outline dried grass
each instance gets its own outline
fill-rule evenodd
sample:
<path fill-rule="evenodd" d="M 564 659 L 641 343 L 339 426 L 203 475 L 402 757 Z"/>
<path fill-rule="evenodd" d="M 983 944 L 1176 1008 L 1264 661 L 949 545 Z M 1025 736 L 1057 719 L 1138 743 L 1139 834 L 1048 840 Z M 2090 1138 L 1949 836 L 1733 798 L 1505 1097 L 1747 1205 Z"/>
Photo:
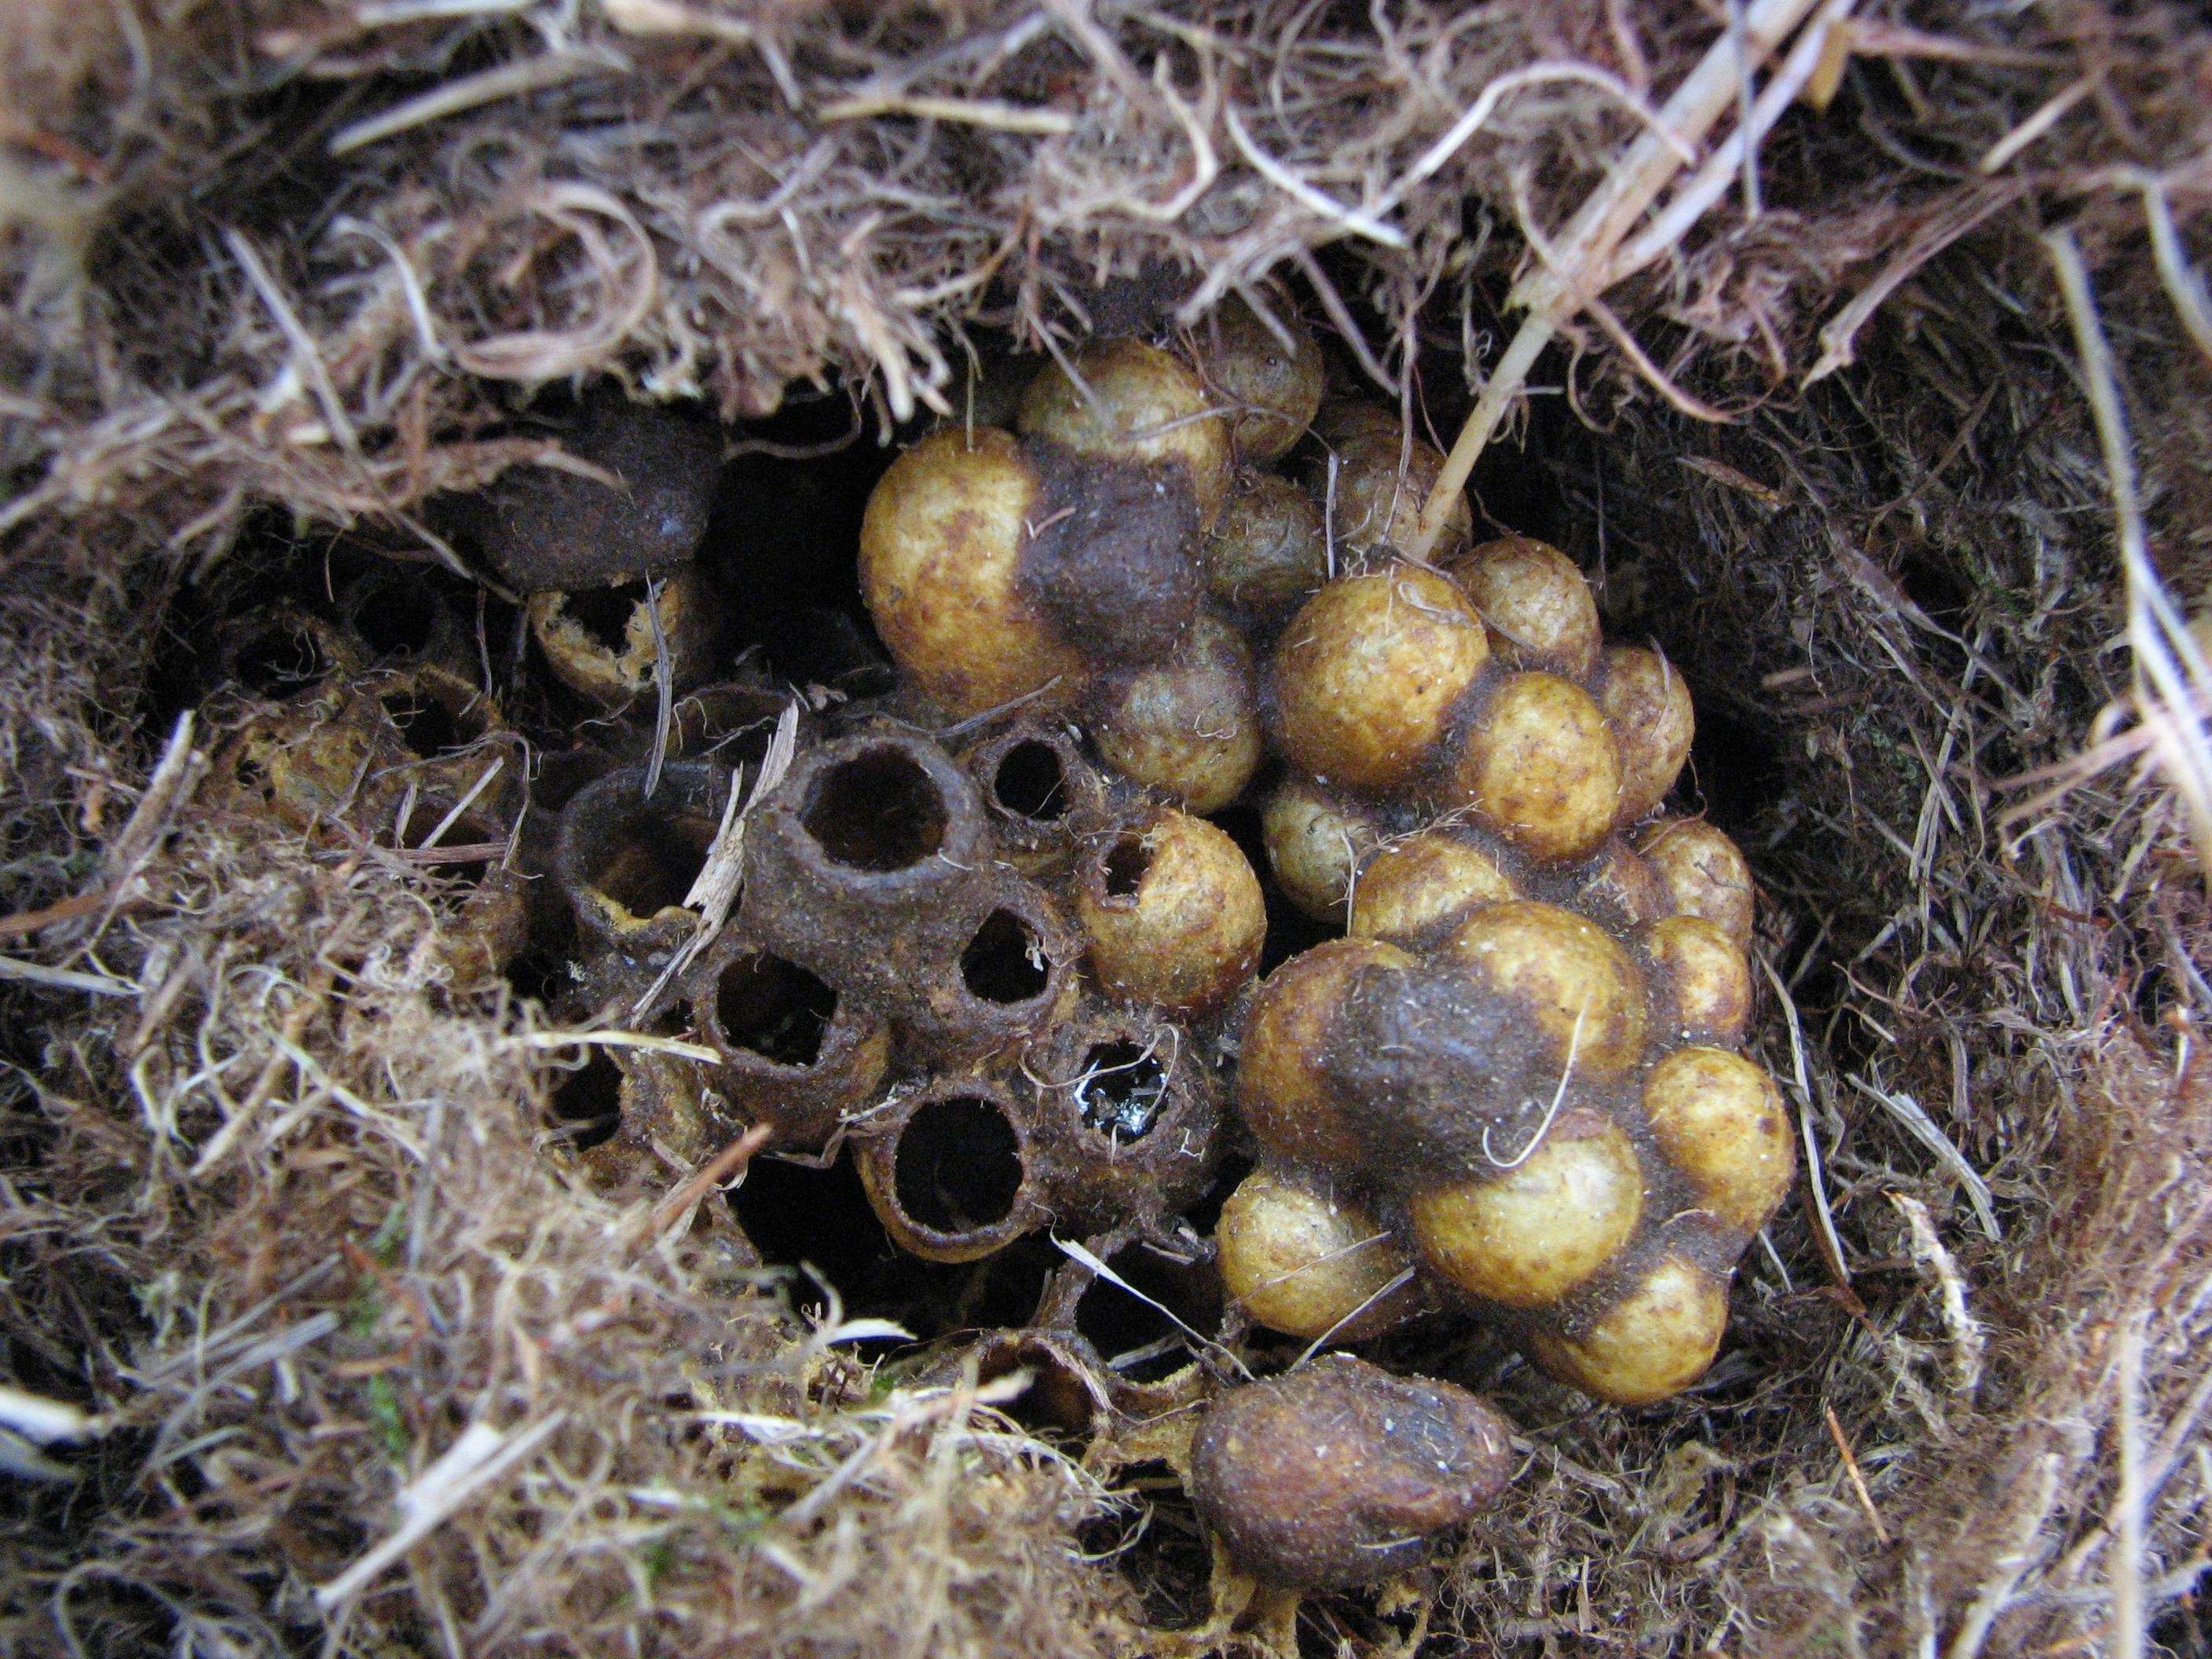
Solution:
<path fill-rule="evenodd" d="M 1601 269 L 1563 231 L 1623 150 L 1674 158 L 1650 114 L 1726 31 L 1686 3 L 1431 9 L 981 7 L 846 18 L 796 5 L 174 7 L 108 32 L 18 0 L 36 29 L 0 29 L 0 226 L 11 301 L 0 334 L 0 954 L 46 976 L 0 981 L 2 1330 L 15 1383 L 100 1413 L 98 1438 L 43 1449 L 77 1479 L 9 1485 L 0 1640 L 27 1651 L 1109 1652 L 1147 1643 L 1124 1579 L 1078 1549 L 1117 1500 L 967 1388 L 897 1386 L 798 1321 L 732 1234 L 592 1196 L 545 1143 L 550 1049 L 512 1006 L 455 994 L 439 965 L 435 880 L 369 856 L 313 856 L 152 787 L 149 617 L 269 505 L 447 557 L 417 513 L 425 496 L 544 456 L 497 427 L 509 394 L 592 368 L 756 415 L 794 380 L 843 376 L 882 425 L 957 401 L 963 327 L 1065 337 L 1125 297 L 1188 313 L 1286 264 L 1382 388 L 1454 432 L 1491 385 L 1476 495 L 1544 500 L 1624 632 L 1655 635 L 1698 691 L 1711 810 L 1747 843 L 1768 897 L 1766 1051 L 1808 1133 L 1808 1199 L 1746 1263 L 1729 1353 L 1692 1396 L 1652 1413 L 1595 1411 L 1477 1339 L 1399 1357 L 1497 1390 L 1527 1434 L 1520 1481 L 1443 1577 L 1428 1652 L 2202 1653 L 2187 1613 L 2212 1486 L 2197 1428 L 2212 1395 L 2206 901 L 2186 787 L 2090 761 L 2179 760 L 2202 735 L 2202 670 L 2150 598 L 2207 592 L 2206 35 L 2179 10 L 1826 8 L 1805 82 L 1830 115 L 1784 114 L 1762 146 L 1704 154 Z M 1515 401 L 1497 365 L 1514 277 L 1559 340 Z M 1308 1638 L 1387 1648 L 1403 1626 L 1343 1600 L 1307 1608 Z M 2063 216 L 2081 253 L 2070 313 L 2038 233 Z M 2089 292 L 2112 359 L 2109 398 L 2078 372 Z M 420 1539 L 357 1590 L 344 1577 L 412 1521 Z"/>

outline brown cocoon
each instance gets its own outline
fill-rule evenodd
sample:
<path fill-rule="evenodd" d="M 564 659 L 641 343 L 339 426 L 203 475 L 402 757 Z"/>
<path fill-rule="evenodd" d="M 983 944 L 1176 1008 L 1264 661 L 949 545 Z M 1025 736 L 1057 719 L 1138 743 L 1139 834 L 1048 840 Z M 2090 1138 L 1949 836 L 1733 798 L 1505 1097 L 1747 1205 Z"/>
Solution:
<path fill-rule="evenodd" d="M 890 1041 L 887 1025 L 830 985 L 824 973 L 766 948 L 739 928 L 731 928 L 687 977 L 686 988 L 701 1037 L 722 1054 L 714 1085 L 740 1113 L 775 1128 L 774 1146 L 817 1152 L 836 1131 L 844 1114 L 872 1102 L 889 1066 Z"/>
<path fill-rule="evenodd" d="M 1536 859 L 1552 862 L 1585 859 L 1601 845 L 1613 829 L 1620 798 L 1620 761 L 1611 732 L 1595 702 L 1574 682 L 1542 671 L 1505 675 L 1482 702 L 1467 729 L 1452 774 L 1449 793 L 1454 805 L 1472 806 L 1484 822 Z"/>
<path fill-rule="evenodd" d="M 1218 402 L 1232 410 L 1229 428 L 1239 458 L 1249 463 L 1267 466 L 1285 455 L 1302 438 L 1319 409 L 1324 388 L 1324 362 L 1315 337 L 1295 317 L 1279 308 L 1272 313 L 1288 337 L 1287 343 L 1243 300 L 1232 296 L 1195 326 L 1190 339 L 1200 371 Z"/>
<path fill-rule="evenodd" d="M 881 917 L 911 921 L 969 879 L 988 860 L 989 832 L 974 784 L 935 744 L 901 732 L 869 732 L 800 755 L 769 797 L 753 811 L 747 827 L 745 903 L 747 914 L 769 921 L 775 939 L 798 939 L 815 922 L 844 927 L 839 943 L 857 944 L 852 932 L 878 926 Z"/>
<path fill-rule="evenodd" d="M 1178 651 L 1198 609 L 1202 584 L 1193 551 L 1199 538 L 1198 506 L 1183 471 L 1167 465 L 1082 453 L 1035 439 L 1024 446 L 1042 481 L 1041 493 L 1027 520 L 1028 538 L 1020 559 L 1018 585 L 1060 639 L 1068 641 L 1094 666 L 1152 665 Z"/>
<path fill-rule="evenodd" d="M 451 878 L 455 886 L 442 896 L 439 945 L 454 990 L 465 994 L 489 988 L 530 941 L 533 881 L 519 870 L 499 866 L 497 852 L 486 858 L 477 854 L 448 866 L 430 866 L 434 872 Z"/>
<path fill-rule="evenodd" d="M 1045 368 L 1023 397 L 1018 422 L 1022 434 L 1049 441 L 1084 455 L 1173 466 L 1182 473 L 1197 501 L 1200 529 L 1212 527 L 1226 497 L 1231 469 L 1228 428 L 1195 373 L 1171 355 L 1133 338 L 1092 339 L 1077 355 L 1073 367 L 1080 383 L 1056 364 Z"/>
<path fill-rule="evenodd" d="M 1445 572 L 1459 582 L 1492 632 L 1492 647 L 1502 660 L 1516 667 L 1544 670 L 1577 680 L 1586 678 L 1598 661 L 1602 634 L 1590 586 L 1573 561 L 1558 549 L 1531 538 L 1510 535 L 1480 544 L 1443 564 Z"/>
<path fill-rule="evenodd" d="M 377 764 L 381 732 L 367 704 L 333 680 L 301 693 L 281 708 L 255 716 L 241 727 L 219 754 L 214 769 L 215 793 L 240 810 L 266 813 L 290 829 L 307 830 L 323 818 L 372 819 L 377 801 L 363 801 L 362 792 Z"/>
<path fill-rule="evenodd" d="M 1261 805 L 1262 843 L 1272 872 L 1280 889 L 1299 909 L 1316 919 L 1343 927 L 1347 921 L 1347 904 L 1358 865 L 1381 840 L 1382 830 L 1364 806 L 1301 775 L 1285 776 Z"/>
<path fill-rule="evenodd" d="M 531 629 L 549 668 L 565 686 L 610 709 L 656 696 L 655 611 L 676 692 L 686 691 L 713 677 L 720 612 L 716 595 L 697 566 L 686 564 L 653 582 L 643 578 L 617 586 L 533 592 L 526 607 Z"/>
<path fill-rule="evenodd" d="M 854 1132 L 855 1164 L 872 1206 L 896 1243 L 932 1261 L 958 1262 L 979 1259 L 1042 1224 L 1045 1217 L 1024 1108 L 1003 1085 L 976 1077 L 951 1076 L 933 1080 L 899 1099 Z"/>
<path fill-rule="evenodd" d="M 1640 1276 L 1623 1296 L 1591 1320 L 1564 1332 L 1538 1330 L 1529 1337 L 1529 1351 L 1549 1372 L 1586 1393 L 1622 1406 L 1643 1406 L 1665 1400 L 1696 1382 L 1710 1366 L 1727 1327 L 1726 1281 L 1683 1255 L 1668 1254 Z"/>
<path fill-rule="evenodd" d="M 526 797 L 524 747 L 516 735 L 504 731 L 498 706 L 472 680 L 439 665 L 423 664 L 363 677 L 356 684 L 356 701 L 378 727 L 379 775 L 363 781 L 370 793 L 416 791 L 417 799 L 408 824 L 393 826 L 398 843 L 416 848 L 434 830 L 448 811 L 468 800 L 464 815 L 441 839 L 447 846 L 505 838 Z"/>
<path fill-rule="evenodd" d="M 1291 760 L 1323 781 L 1359 790 L 1387 790 L 1410 781 L 1443 735 L 1455 706 L 1489 659 L 1486 631 L 1456 586 L 1431 569 L 1395 563 L 1382 570 L 1331 582 L 1304 606 L 1283 631 L 1272 666 L 1272 689 L 1281 747 Z"/>
<path fill-rule="evenodd" d="M 1664 882 L 1677 914 L 1699 916 L 1717 925 L 1739 950 L 1749 951 L 1754 924 L 1754 884 L 1741 852 L 1728 836 L 1701 819 L 1662 820 L 1636 836 L 1633 845 Z"/>
<path fill-rule="evenodd" d="M 1032 714 L 1064 707 L 1080 693 L 1090 676 L 1080 653 L 1060 637 L 1023 586 L 1022 560 L 1038 514 L 1041 485 L 1036 469 L 1012 435 L 995 429 L 947 428 L 926 437 L 893 463 L 868 499 L 860 538 L 860 576 L 866 607 L 893 659 L 927 695 L 954 716 L 969 716 L 1035 694 L 1028 706 Z"/>
<path fill-rule="evenodd" d="M 1332 499 L 1328 474 L 1330 459 L 1334 460 L 1334 509 L 1328 527 L 1335 544 L 1353 556 L 1370 556 L 1412 546 L 1423 507 L 1441 471 L 1444 457 L 1431 446 L 1417 439 L 1407 445 L 1403 429 L 1392 416 L 1350 419 L 1338 424 L 1345 436 L 1330 440 L 1334 450 L 1308 472 L 1308 489 L 1327 507 Z M 1466 545 L 1471 533 L 1472 514 L 1463 495 L 1455 501 L 1431 557 L 1445 562 Z"/>
<path fill-rule="evenodd" d="M 1333 1024 L 1355 975 L 1370 967 L 1411 969 L 1414 960 L 1404 951 L 1378 939 L 1340 939 L 1321 944 L 1281 964 L 1261 983 L 1245 1019 L 1239 1048 L 1235 1098 L 1241 1117 L 1261 1145 L 1294 1162 L 1347 1170 L 1360 1163 L 1364 1149 L 1326 1069 Z"/>
<path fill-rule="evenodd" d="M 453 591 L 420 569 L 393 559 L 380 559 L 339 591 L 335 603 L 342 629 L 366 653 L 381 663 L 434 663 L 450 670 L 472 675 L 478 671 L 472 608 L 465 617 Z"/>
<path fill-rule="evenodd" d="M 1572 908 L 1619 934 L 1632 932 L 1674 913 L 1673 897 L 1657 872 L 1618 836 L 1613 836 L 1589 863 L 1574 872 Z"/>
<path fill-rule="evenodd" d="M 1528 900 L 1491 904 L 1474 912 L 1443 946 L 1446 957 L 1464 964 L 1488 986 L 1522 1004 L 1552 1042 L 1553 1062 L 1583 1079 L 1624 1075 L 1642 1060 L 1648 1023 L 1645 984 L 1633 960 L 1620 945 L 1593 922 L 1559 907 Z"/>
<path fill-rule="evenodd" d="M 1427 944 L 1459 921 L 1474 906 L 1520 896 L 1519 889 L 1498 850 L 1450 830 L 1431 830 L 1389 842 L 1367 863 L 1355 886 L 1349 930 L 1354 936 L 1379 938 L 1409 945 Z"/>
<path fill-rule="evenodd" d="M 1764 1225 L 1787 1193 L 1795 1176 L 1795 1142 L 1772 1080 L 1757 1063 L 1723 1049 L 1694 1046 L 1677 1050 L 1656 1064 L 1644 1082 L 1643 1099 L 1653 1135 L 1668 1158 L 1688 1177 L 1700 1205 L 1727 1225 L 1747 1236 Z"/>
<path fill-rule="evenodd" d="M 1352 980 L 1332 1024 L 1325 1061 L 1340 1109 L 1356 1128 L 1364 1152 L 1363 1174 L 1370 1181 L 1401 1189 L 1432 1182 L 1439 1170 L 1475 1170 L 1504 1165 L 1534 1143 L 1565 1091 L 1554 1046 L 1521 999 L 1504 995 L 1462 967 L 1431 960 L 1406 969 L 1366 967 Z"/>
<path fill-rule="evenodd" d="M 983 806 L 966 774 L 932 743 L 896 731 L 876 730 L 803 754 L 748 820 L 741 920 L 763 944 L 819 972 L 841 992 L 858 996 L 903 1025 L 925 1032 L 929 1052 L 968 1051 L 966 1022 L 982 1010 L 961 983 L 962 957 L 994 905 L 984 889 L 1011 872 L 993 865 Z M 1020 915 L 1000 931 L 1035 929 L 1045 980 L 1063 985 L 1074 943 L 1053 920 Z M 1033 1029 L 1045 1006 L 1024 996 L 986 1023 L 1003 1036 Z M 1025 970 L 1024 939 L 1012 940 L 1017 964 Z"/>
<path fill-rule="evenodd" d="M 1234 841 L 1217 826 L 1174 808 L 1163 808 L 1103 843 L 1084 872 L 1076 901 L 1094 975 L 1110 995 L 1187 1013 L 1205 1013 L 1223 1006 L 1249 980 L 1257 965 L 1266 929 L 1265 903 L 1258 879 Z"/>
<path fill-rule="evenodd" d="M 1203 614 L 1195 620 L 1180 656 L 1155 666 L 1131 668 L 1109 676 L 1097 689 L 1092 735 L 1103 758 L 1131 781 L 1163 793 L 1197 814 L 1215 812 L 1238 799 L 1263 755 L 1251 653 L 1242 635 L 1216 617 Z"/>
<path fill-rule="evenodd" d="M 664 767 L 656 794 L 648 801 L 643 798 L 646 769 L 629 768 L 608 773 L 578 792 L 560 815 L 554 854 L 555 881 L 567 898 L 585 939 L 637 963 L 686 942 L 696 924 L 698 914 L 683 906 L 719 829 L 727 791 L 727 774 L 708 763 L 678 763 Z"/>
<path fill-rule="evenodd" d="M 1752 982 L 1746 957 L 1717 925 L 1695 916 L 1673 916 L 1654 924 L 1642 943 L 1652 971 L 1655 1011 L 1660 1030 L 1669 1039 L 1734 1047 L 1741 1041 L 1751 1014 Z"/>
<path fill-rule="evenodd" d="M 1212 532 L 1198 544 L 1195 552 L 1209 595 L 1256 628 L 1272 629 L 1289 616 L 1328 580 L 1328 557 L 1321 506 L 1291 481 L 1272 474 L 1247 474 L 1240 478 Z"/>
<path fill-rule="evenodd" d="M 1443 1277 L 1470 1295 L 1511 1308 L 1529 1309 L 1553 1304 L 1591 1279 L 1628 1242 L 1643 1214 L 1644 1177 L 1634 1146 L 1620 1126 L 1596 1112 L 1571 1109 L 1559 1115 L 1535 1148 L 1514 1168 L 1415 1192 L 1407 1206 L 1414 1238 L 1423 1258 Z"/>
<path fill-rule="evenodd" d="M 1688 756 L 1695 732 L 1694 709 L 1686 684 L 1665 659 L 1652 650 L 1617 645 L 1607 648 L 1599 700 L 1620 751 L 1621 780 L 1617 822 L 1632 824 L 1656 809 L 1671 790 Z"/>
<path fill-rule="evenodd" d="M 587 1138 L 612 1127 L 611 1137 L 580 1155 L 597 1187 L 626 1186 L 635 1195 L 664 1194 L 672 1182 L 714 1156 L 740 1129 L 706 1097 L 702 1068 L 693 1062 L 644 1050 L 594 1049 L 585 1063 L 554 1086 L 554 1103 L 566 1134 Z M 617 1115 L 615 1123 L 578 1115 L 582 1108 L 611 1106 Z M 615 1082 L 612 1101 L 606 1099 L 609 1081 Z"/>
<path fill-rule="evenodd" d="M 1421 1294 L 1413 1281 L 1399 1282 L 1408 1263 L 1395 1240 L 1365 1208 L 1325 1182 L 1261 1169 L 1248 1176 L 1224 1203 L 1216 1230 L 1217 1258 L 1225 1291 L 1259 1325 L 1306 1340 L 1364 1341 L 1402 1322 L 1420 1310 Z"/>
<path fill-rule="evenodd" d="M 1181 1027 L 1157 1016 L 1091 1003 L 1048 1031 L 1021 1057 L 1022 1072 L 1036 1092 L 1033 1132 L 1046 1193 L 1054 1219 L 1081 1233 L 1136 1224 L 1142 1227 L 1162 1226 L 1202 1193 L 1215 1170 L 1220 1116 L 1206 1067 L 1198 1049 Z"/>
<path fill-rule="evenodd" d="M 511 586 L 526 592 L 602 586 L 672 571 L 690 560 L 706 532 L 721 467 L 721 435 L 713 422 L 630 399 L 609 382 L 583 397 L 572 420 L 548 431 L 567 453 L 613 477 L 615 483 L 534 463 L 510 466 L 481 496 L 457 504 L 463 525 L 474 532 L 489 562 Z"/>
<path fill-rule="evenodd" d="M 1334 1589 L 1372 1583 L 1422 1563 L 1439 1534 L 1480 1513 L 1504 1489 L 1512 1468 L 1510 1427 L 1477 1397 L 1448 1383 L 1395 1376 L 1349 1356 L 1332 1353 L 1284 1375 L 1231 1391 L 1215 1401 L 1192 1443 L 1189 1491 L 1200 1516 L 1238 1570 L 1272 1584 L 1294 1589 Z"/>

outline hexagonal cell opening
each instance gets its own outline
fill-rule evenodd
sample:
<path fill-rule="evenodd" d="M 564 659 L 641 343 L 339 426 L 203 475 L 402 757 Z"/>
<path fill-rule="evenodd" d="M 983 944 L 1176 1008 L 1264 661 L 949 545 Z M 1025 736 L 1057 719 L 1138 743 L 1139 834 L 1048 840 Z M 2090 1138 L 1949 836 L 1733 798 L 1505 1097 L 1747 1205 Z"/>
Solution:
<path fill-rule="evenodd" d="M 1033 926 L 1016 912 L 1002 908 L 991 912 L 964 951 L 960 963 L 963 981 L 971 994 L 982 1000 L 1003 1006 L 1030 1001 L 1043 994 L 1049 984 L 1052 964 Z"/>
<path fill-rule="evenodd" d="M 717 979 L 716 1014 L 723 1035 L 732 1046 L 750 1051 L 779 1066 L 810 1067 L 819 1059 L 827 1032 L 838 1008 L 838 993 L 807 969 L 773 954 L 764 952 L 737 957 L 724 969 Z"/>
<path fill-rule="evenodd" d="M 1151 1133 L 1167 1107 L 1169 1072 L 1157 1053 L 1158 1044 L 1142 1045 L 1129 1041 L 1121 1040 L 1091 1045 L 1084 1057 L 1084 1066 L 1071 1091 L 1085 1125 L 1120 1142 L 1134 1141 Z"/>
<path fill-rule="evenodd" d="M 956 1097 L 927 1102 L 916 1109 L 902 1131 L 896 1153 L 895 1193 L 901 1209 L 912 1222 L 932 1232 L 950 1237 L 976 1232 L 1001 1222 L 1012 1213 L 1025 1176 L 1020 1139 L 1000 1107 L 989 1098 Z"/>
<path fill-rule="evenodd" d="M 1029 739 L 1015 744 L 1001 757 L 991 780 L 994 801 L 1005 815 L 1040 823 L 1053 823 L 1063 817 L 1068 808 L 1066 781 L 1061 757 L 1052 744 L 1040 739 Z"/>
<path fill-rule="evenodd" d="M 1151 867 L 1153 856 L 1152 849 L 1138 834 L 1129 833 L 1121 836 L 1107 854 L 1103 867 L 1104 877 L 1103 890 L 1107 897 L 1115 899 L 1134 898 Z"/>
<path fill-rule="evenodd" d="M 236 654 L 234 672 L 240 683 L 258 696 L 274 700 L 288 696 L 303 684 L 322 678 L 332 666 L 319 641 L 311 629 L 295 624 L 275 626 L 252 637 Z"/>
<path fill-rule="evenodd" d="M 607 587 L 574 590 L 566 593 L 562 609 L 593 644 L 618 657 L 629 650 L 629 628 L 631 618 L 649 597 L 648 585 L 644 580 Z"/>
<path fill-rule="evenodd" d="M 799 818 L 805 829 L 833 861 L 854 869 L 886 873 L 911 867 L 934 854 L 942 846 L 949 827 L 949 811 L 935 781 L 917 761 L 893 748 L 865 750 L 827 768 L 813 780 Z"/>
<path fill-rule="evenodd" d="M 629 812 L 605 842 L 605 849 L 587 876 L 588 885 L 636 917 L 649 917 L 667 908 L 680 907 L 701 871 L 719 824 L 697 812 L 664 812 L 641 805 Z"/>

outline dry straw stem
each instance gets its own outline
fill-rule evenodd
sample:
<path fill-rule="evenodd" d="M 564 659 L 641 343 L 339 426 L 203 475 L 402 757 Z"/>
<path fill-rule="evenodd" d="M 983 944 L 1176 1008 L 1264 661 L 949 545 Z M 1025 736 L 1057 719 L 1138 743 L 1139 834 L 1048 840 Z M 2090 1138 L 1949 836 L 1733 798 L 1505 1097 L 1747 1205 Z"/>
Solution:
<path fill-rule="evenodd" d="M 1483 387 L 1425 501 L 1408 557 L 1425 561 L 1496 428 L 1561 325 L 1585 307 L 1604 318 L 1602 290 L 1674 247 L 1736 176 L 1750 180 L 1759 139 L 1812 76 L 1826 49 L 1828 35 L 1848 15 L 1854 0 L 1831 0 L 1756 105 L 1743 104 L 1744 127 L 1684 191 L 1677 204 L 1625 258 L 1616 258 L 1620 244 L 1688 157 L 1686 146 L 1699 143 L 1747 85 L 1750 63 L 1777 49 L 1814 8 L 1814 0 L 1759 0 L 1731 14 L 1731 27 L 1661 108 L 1653 126 L 1625 150 L 1559 237 L 1541 242 L 1524 216 L 1532 246 L 1542 247 L 1542 264 L 1517 283 L 1507 303 L 1528 313 Z M 1623 330 L 1607 328 L 1617 345 L 1633 346 Z"/>

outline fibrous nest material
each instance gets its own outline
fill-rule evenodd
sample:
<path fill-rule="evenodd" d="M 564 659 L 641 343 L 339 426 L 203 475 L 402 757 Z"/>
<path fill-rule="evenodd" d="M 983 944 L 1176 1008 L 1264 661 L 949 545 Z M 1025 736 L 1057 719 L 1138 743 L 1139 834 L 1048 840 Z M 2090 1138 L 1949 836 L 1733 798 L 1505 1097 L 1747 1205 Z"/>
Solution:
<path fill-rule="evenodd" d="M 1759 876 L 1768 996 L 1756 1041 L 1805 1136 L 1802 1197 L 1742 1276 L 1731 1349 L 1697 1393 L 1650 1413 L 1595 1410 L 1475 1351 L 1419 1358 L 1491 1389 L 1527 1441 L 1516 1484 L 1443 1567 L 1425 1618 L 1437 1651 L 2203 1652 L 2193 1608 L 2203 1530 L 2209 1176 L 2201 707 L 2179 617 L 2205 596 L 2210 34 L 2182 7 L 1601 3 L 1540 8 L 1016 7 L 182 5 L 96 10 L 13 0 L 0 14 L 0 930 L 8 1380 L 61 1407 L 7 1439 L 5 1636 L 25 1651 L 1112 1651 L 1151 1644 L 1180 1512 L 1139 1470 L 1115 1489 L 1018 1426 L 1010 1384 L 871 1364 L 885 1336 L 691 1231 L 697 1186 L 624 1211 L 586 1192 L 544 1147 L 548 1095 L 589 1053 L 501 993 L 454 995 L 433 948 L 437 880 L 366 845 L 335 857 L 232 823 L 197 800 L 198 727 L 174 727 L 161 623 L 265 546 L 368 534 L 430 562 L 458 558 L 424 502 L 557 456 L 515 400 L 586 374 L 707 403 L 757 444 L 794 382 L 841 387 L 867 436 L 968 396 L 967 330 L 1007 329 L 1030 344 L 1169 325 L 1273 272 L 1384 394 L 1449 448 L 1486 386 L 1508 418 L 1473 475 L 1477 512 L 1565 547 L 1601 583 L 1609 633 L 1656 641 L 1698 697 L 1698 785 Z M 1607 240 L 1567 234 L 1657 145 L 1658 204 Z M 1550 347 L 1504 374 L 1516 276 L 1549 271 Z M 1715 63 L 1733 83 L 1677 159 L 1655 112 Z M 1308 1609 L 1310 1638 L 1387 1646 L 1404 1621 L 1343 1599 Z"/>

